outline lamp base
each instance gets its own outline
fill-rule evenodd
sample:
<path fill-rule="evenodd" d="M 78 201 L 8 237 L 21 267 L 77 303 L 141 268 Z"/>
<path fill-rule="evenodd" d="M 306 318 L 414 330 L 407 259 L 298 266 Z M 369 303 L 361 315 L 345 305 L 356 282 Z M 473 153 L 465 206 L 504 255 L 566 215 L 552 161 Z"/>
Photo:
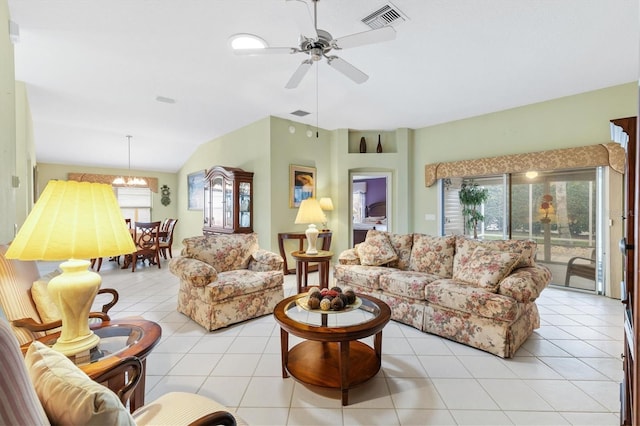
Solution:
<path fill-rule="evenodd" d="M 315 224 L 310 224 L 305 232 L 306 238 L 307 236 L 308 246 L 306 252 L 307 255 L 314 255 L 318 254 L 318 249 L 317 251 L 316 245 L 318 237 L 319 232 Z"/>
<path fill-rule="evenodd" d="M 88 324 L 90 310 L 101 283 L 101 278 L 99 274 L 88 270 L 90 262 L 86 260 L 72 259 L 59 265 L 64 272 L 53 278 L 48 285 L 49 293 L 60 312 L 62 320 L 61 334 L 52 348 L 66 355 L 73 355 L 91 349 L 99 343 L 100 338 L 91 331 Z"/>
<path fill-rule="evenodd" d="M 58 339 L 51 349 L 53 349 L 65 355 L 75 355 L 85 351 L 87 351 L 95 347 L 99 344 L 100 340 L 99 336 L 90 331 L 90 334 L 83 336 L 78 337 L 78 338 L 71 341 L 61 341 Z"/>

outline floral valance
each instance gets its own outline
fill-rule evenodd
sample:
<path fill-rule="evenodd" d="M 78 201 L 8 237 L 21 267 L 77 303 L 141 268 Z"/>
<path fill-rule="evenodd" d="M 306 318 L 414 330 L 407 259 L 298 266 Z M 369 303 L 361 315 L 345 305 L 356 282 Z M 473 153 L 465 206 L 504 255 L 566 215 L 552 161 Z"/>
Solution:
<path fill-rule="evenodd" d="M 101 183 L 112 184 L 113 180 L 119 176 L 117 175 L 98 174 L 82 173 L 68 173 L 68 179 L 75 181 L 84 182 Z M 153 192 L 158 193 L 158 178 L 150 177 L 141 177 L 146 180 L 148 185 L 146 186 Z M 114 186 L 120 186 L 118 185 L 112 185 Z"/>
<path fill-rule="evenodd" d="M 425 183 L 427 187 L 431 186 L 439 179 L 455 177 L 463 177 L 486 176 L 511 173 L 521 173 L 529 171 L 541 171 L 603 166 L 609 166 L 613 170 L 622 174 L 625 167 L 625 150 L 618 143 L 607 143 L 574 148 L 560 149 L 530 153 L 509 155 L 471 160 L 429 164 L 425 166 Z"/>

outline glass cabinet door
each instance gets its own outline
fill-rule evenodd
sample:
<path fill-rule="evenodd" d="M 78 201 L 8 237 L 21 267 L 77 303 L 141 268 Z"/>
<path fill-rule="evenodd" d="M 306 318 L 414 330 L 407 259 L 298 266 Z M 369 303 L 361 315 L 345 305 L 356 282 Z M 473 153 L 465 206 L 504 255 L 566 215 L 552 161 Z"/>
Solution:
<path fill-rule="evenodd" d="M 223 181 L 222 177 L 217 177 L 212 181 L 211 196 L 211 223 L 207 226 L 222 226 L 223 222 L 224 213 L 223 209 L 224 205 L 223 186 Z"/>
<path fill-rule="evenodd" d="M 251 223 L 251 214 L 250 210 L 251 202 L 250 195 L 251 197 L 251 187 L 250 183 L 246 182 L 241 182 L 239 185 L 239 196 L 240 202 L 239 217 L 239 221 L 240 227 L 249 227 Z"/>
<path fill-rule="evenodd" d="M 234 205 L 233 204 L 233 182 L 226 180 L 224 182 L 224 228 L 233 228 Z"/>

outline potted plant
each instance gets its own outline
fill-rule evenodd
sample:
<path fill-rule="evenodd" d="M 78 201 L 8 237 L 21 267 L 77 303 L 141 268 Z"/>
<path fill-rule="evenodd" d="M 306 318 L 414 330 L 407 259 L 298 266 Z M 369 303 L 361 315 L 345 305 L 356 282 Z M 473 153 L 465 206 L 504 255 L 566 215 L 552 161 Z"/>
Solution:
<path fill-rule="evenodd" d="M 485 219 L 479 209 L 483 202 L 487 200 L 489 193 L 487 189 L 481 187 L 476 183 L 463 183 L 459 192 L 459 200 L 463 207 L 462 212 L 465 219 L 465 223 L 468 228 L 473 229 L 473 233 L 474 239 L 477 239 L 477 224 Z"/>

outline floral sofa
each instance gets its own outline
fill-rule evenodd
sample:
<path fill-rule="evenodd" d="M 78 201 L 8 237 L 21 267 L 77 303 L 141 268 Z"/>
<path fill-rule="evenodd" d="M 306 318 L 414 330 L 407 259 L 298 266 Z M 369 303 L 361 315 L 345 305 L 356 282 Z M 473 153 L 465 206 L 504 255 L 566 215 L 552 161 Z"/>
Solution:
<path fill-rule="evenodd" d="M 249 319 L 272 313 L 276 304 L 284 298 L 283 280 L 283 260 L 281 256 L 259 248 L 257 234 L 222 234 L 199 236 L 184 239 L 181 256 L 171 259 L 169 266 L 170 271 L 180 279 L 178 299 L 178 311 L 186 315 L 210 331 Z"/>
<path fill-rule="evenodd" d="M 438 237 L 421 234 L 396 234 L 379 231 L 369 231 L 364 242 L 341 253 L 333 271 L 337 286 L 350 286 L 357 292 L 379 298 L 391 307 L 393 319 L 426 332 L 434 334 L 507 358 L 512 357 L 520 346 L 541 323 L 535 300 L 550 282 L 551 274 L 547 267 L 535 263 L 536 243 L 529 240 L 515 240 L 479 241 L 460 236 L 446 236 Z"/>

